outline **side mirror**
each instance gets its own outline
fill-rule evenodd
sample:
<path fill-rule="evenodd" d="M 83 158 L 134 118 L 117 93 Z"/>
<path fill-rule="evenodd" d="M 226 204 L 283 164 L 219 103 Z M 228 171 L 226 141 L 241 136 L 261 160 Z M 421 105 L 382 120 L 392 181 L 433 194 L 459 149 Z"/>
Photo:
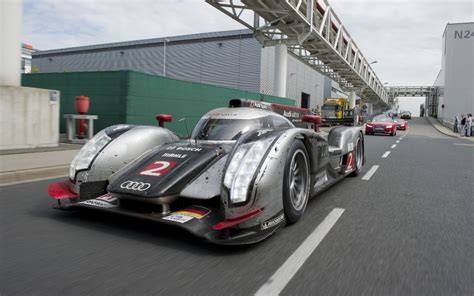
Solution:
<path fill-rule="evenodd" d="M 172 116 L 168 114 L 157 114 L 155 117 L 158 122 L 160 127 L 164 127 L 164 122 L 172 122 Z"/>
<path fill-rule="evenodd" d="M 321 117 L 316 115 L 305 115 L 302 117 L 302 121 L 308 123 L 312 123 L 314 126 L 314 130 L 315 132 L 319 132 L 319 127 L 321 123 Z"/>

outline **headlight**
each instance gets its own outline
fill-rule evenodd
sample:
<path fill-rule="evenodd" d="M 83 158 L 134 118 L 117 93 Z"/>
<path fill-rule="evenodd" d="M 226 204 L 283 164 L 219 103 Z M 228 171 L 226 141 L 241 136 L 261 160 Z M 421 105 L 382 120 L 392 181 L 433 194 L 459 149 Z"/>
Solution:
<path fill-rule="evenodd" d="M 391 127 L 392 129 L 392 125 L 387 125 L 386 128 L 390 129 Z"/>
<path fill-rule="evenodd" d="M 95 156 L 99 152 L 108 144 L 111 139 L 103 130 L 98 133 L 85 144 L 79 152 L 74 158 L 71 163 L 69 173 L 69 178 L 73 181 L 75 177 L 76 171 L 81 170 L 87 169 Z"/>
<path fill-rule="evenodd" d="M 271 137 L 266 139 L 250 143 L 240 145 L 235 152 L 226 172 L 224 179 L 224 184 L 230 191 L 230 199 L 232 203 L 238 203 L 245 202 L 247 198 L 250 183 L 258 167 L 263 156 L 273 142 L 275 138 Z"/>

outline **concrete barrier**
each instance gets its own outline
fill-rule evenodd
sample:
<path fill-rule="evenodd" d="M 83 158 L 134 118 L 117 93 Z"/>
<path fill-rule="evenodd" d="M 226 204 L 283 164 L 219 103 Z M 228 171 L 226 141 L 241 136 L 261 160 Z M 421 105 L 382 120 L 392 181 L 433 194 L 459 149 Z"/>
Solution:
<path fill-rule="evenodd" d="M 58 145 L 59 135 L 59 114 L 60 96 L 59 91 L 25 87 L 9 86 L 0 86 L 0 150 L 45 147 L 53 147 Z"/>

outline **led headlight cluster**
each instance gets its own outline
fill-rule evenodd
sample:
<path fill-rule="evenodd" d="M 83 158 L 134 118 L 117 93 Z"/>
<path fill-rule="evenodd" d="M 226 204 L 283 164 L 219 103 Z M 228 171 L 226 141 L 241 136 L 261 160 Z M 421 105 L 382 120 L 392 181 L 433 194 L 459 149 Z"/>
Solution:
<path fill-rule="evenodd" d="M 246 201 L 250 183 L 260 163 L 262 158 L 275 138 L 271 137 L 263 140 L 240 145 L 235 152 L 226 172 L 224 179 L 224 184 L 230 191 L 230 199 L 232 203 L 240 203 Z"/>
<path fill-rule="evenodd" d="M 74 158 L 71 163 L 69 173 L 69 177 L 72 181 L 75 177 L 76 171 L 81 170 L 87 169 L 97 153 L 98 153 L 109 143 L 111 139 L 104 131 L 101 131 L 98 133 L 85 144 L 79 152 Z"/>

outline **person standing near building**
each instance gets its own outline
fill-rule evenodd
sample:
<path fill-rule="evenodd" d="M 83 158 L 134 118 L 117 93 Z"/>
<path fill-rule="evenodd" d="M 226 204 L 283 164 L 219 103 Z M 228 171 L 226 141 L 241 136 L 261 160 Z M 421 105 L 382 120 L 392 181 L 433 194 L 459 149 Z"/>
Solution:
<path fill-rule="evenodd" d="M 459 118 L 456 114 L 453 126 L 454 131 L 453 129 L 454 134 L 455 133 L 458 133 L 459 131 L 459 127 L 460 123 Z"/>
<path fill-rule="evenodd" d="M 464 114 L 461 114 L 461 118 L 459 132 L 461 136 L 464 136 L 465 132 L 464 131 L 464 127 L 466 123 L 466 117 L 465 119 Z"/>
<path fill-rule="evenodd" d="M 470 112 L 467 116 L 464 127 L 464 134 L 466 137 L 470 137 L 471 135 L 472 119 L 472 115 Z"/>

